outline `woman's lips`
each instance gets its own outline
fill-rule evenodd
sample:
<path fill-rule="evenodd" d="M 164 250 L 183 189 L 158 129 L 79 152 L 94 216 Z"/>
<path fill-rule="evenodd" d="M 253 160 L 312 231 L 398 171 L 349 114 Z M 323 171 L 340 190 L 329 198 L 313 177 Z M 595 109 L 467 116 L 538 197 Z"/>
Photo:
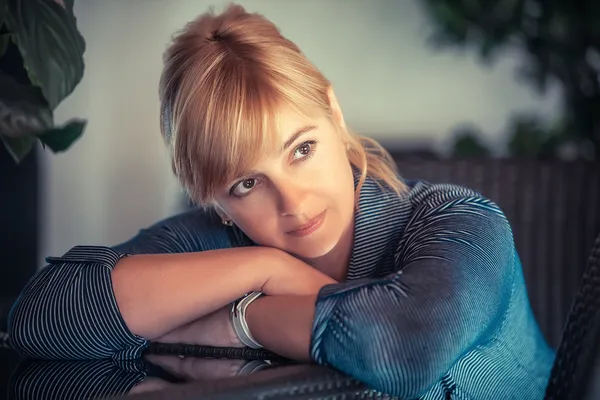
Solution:
<path fill-rule="evenodd" d="M 307 223 L 300 226 L 291 231 L 287 232 L 289 234 L 295 236 L 301 237 L 306 236 L 312 233 L 318 229 L 322 224 L 325 218 L 326 210 L 321 213 L 312 219 Z"/>

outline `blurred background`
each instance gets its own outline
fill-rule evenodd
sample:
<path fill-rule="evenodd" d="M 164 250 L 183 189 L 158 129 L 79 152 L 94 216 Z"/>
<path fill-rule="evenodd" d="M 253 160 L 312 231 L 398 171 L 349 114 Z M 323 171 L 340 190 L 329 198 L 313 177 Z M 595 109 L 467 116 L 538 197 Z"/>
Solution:
<path fill-rule="evenodd" d="M 600 110 L 600 53 L 599 7 L 586 2 L 506 0 L 486 1 L 412 0 L 238 0 L 249 11 L 263 13 L 316 64 L 333 83 L 349 125 L 357 132 L 381 140 L 410 177 L 468 184 L 488 195 L 502 204 L 513 224 L 527 277 L 535 298 L 561 310 L 556 318 L 546 315 L 540 306 L 534 306 L 553 344 L 558 342 L 561 327 L 594 236 L 600 228 L 598 163 Z M 184 209 L 186 201 L 172 173 L 159 130 L 158 81 L 162 65 L 161 57 L 173 33 L 212 5 L 219 11 L 228 1 L 180 0 L 74 0 L 74 14 L 85 45 L 83 78 L 53 112 L 56 125 L 79 117 L 87 120 L 85 131 L 65 152 L 55 153 L 37 143 L 18 165 L 4 147 L 0 147 L 0 180 L 3 200 L 0 216 L 2 267 L 11 279 L 3 282 L 2 295 L 14 297 L 47 256 L 59 256 L 77 244 L 115 245 L 135 235 L 139 229 Z M 573 240 L 573 250 L 556 247 L 566 236 Z M 550 290 L 569 270 L 568 286 Z M 541 233 L 552 236 L 553 244 L 537 245 Z M 555 274 L 544 267 L 557 264 Z M 522 192 L 534 186 L 538 192 Z M 559 204 L 546 202 L 555 197 Z"/>

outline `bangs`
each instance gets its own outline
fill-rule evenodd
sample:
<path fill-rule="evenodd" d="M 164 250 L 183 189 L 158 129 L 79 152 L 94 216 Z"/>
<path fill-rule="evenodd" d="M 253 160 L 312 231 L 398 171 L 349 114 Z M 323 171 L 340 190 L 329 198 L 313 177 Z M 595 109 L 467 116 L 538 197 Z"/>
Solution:
<path fill-rule="evenodd" d="M 206 76 L 203 82 L 194 81 L 194 86 L 202 89 L 202 93 L 196 93 L 180 113 L 181 117 L 176 138 L 183 141 L 186 149 L 184 157 L 175 157 L 175 159 L 186 159 L 190 168 L 190 182 L 184 184 L 192 200 L 200 204 L 207 204 L 226 191 L 232 183 L 245 176 L 262 160 L 280 151 L 283 141 L 280 125 L 281 116 L 283 109 L 291 109 L 305 117 L 316 115 L 318 110 L 322 110 L 322 98 L 295 84 L 288 77 L 276 76 L 260 71 L 252 71 L 241 63 L 226 63 L 221 64 L 218 76 Z"/>

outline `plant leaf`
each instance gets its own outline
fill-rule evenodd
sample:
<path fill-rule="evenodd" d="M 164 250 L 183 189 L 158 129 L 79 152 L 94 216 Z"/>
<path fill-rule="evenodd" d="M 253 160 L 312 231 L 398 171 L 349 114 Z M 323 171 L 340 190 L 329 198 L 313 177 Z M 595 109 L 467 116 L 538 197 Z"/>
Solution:
<path fill-rule="evenodd" d="M 18 163 L 24 159 L 26 155 L 30 152 L 35 142 L 35 138 L 31 136 L 26 136 L 15 138 L 0 136 L 0 140 L 1 140 L 8 151 L 16 162 Z"/>
<path fill-rule="evenodd" d="M 53 126 L 53 120 L 52 113 L 39 87 L 21 84 L 16 81 L 10 76 L 0 70 L 0 135 L 11 138 L 19 138 L 43 132 Z"/>
<path fill-rule="evenodd" d="M 77 29 L 75 17 L 69 7 L 64 8 L 53 1 L 43 0 L 8 0 L 8 10 L 7 21 L 9 30 L 13 33 L 13 40 L 18 47 L 24 60 L 31 82 L 40 87 L 51 108 L 55 109 L 59 103 L 71 93 L 82 78 L 84 69 L 83 54 L 85 50 L 85 41 Z"/>
<path fill-rule="evenodd" d="M 74 15 L 73 11 L 74 5 L 74 0 L 63 0 L 63 2 L 66 8 L 69 15 Z"/>
<path fill-rule="evenodd" d="M 41 143 L 47 146 L 54 152 L 61 152 L 67 150 L 82 134 L 88 121 L 77 119 L 69 121 L 65 126 L 50 129 L 37 137 L 43 142 Z"/>

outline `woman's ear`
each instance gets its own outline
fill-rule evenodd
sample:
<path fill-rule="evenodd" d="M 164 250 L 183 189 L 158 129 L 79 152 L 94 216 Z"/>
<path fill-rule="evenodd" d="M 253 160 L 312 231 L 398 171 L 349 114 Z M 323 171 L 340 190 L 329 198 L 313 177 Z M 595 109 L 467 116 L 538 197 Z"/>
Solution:
<path fill-rule="evenodd" d="M 343 114 L 336 96 L 332 86 L 329 86 L 327 93 L 330 107 L 332 111 L 332 116 L 333 120 L 338 126 L 344 130 L 346 130 L 346 125 L 344 119 Z"/>
<path fill-rule="evenodd" d="M 220 218 L 221 218 L 222 221 L 230 221 L 231 219 L 227 214 L 223 208 L 215 201 L 211 202 L 211 204 L 212 207 Z"/>

